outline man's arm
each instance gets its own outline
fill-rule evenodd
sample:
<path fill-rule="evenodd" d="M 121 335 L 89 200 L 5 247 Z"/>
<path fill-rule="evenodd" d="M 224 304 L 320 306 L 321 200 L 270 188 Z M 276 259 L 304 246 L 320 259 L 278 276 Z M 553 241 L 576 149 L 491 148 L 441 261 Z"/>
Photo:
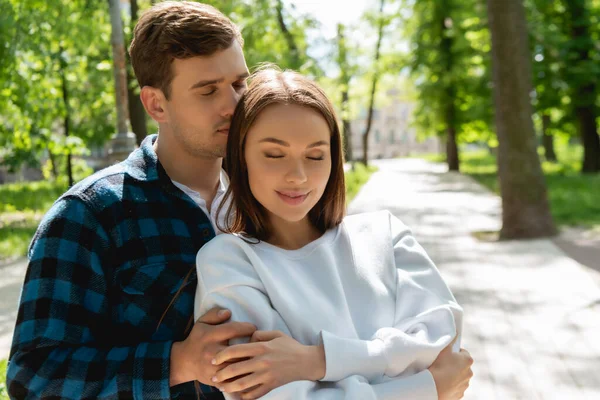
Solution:
<path fill-rule="evenodd" d="M 169 364 L 171 341 L 140 343 L 134 346 L 113 347 L 110 343 L 112 325 L 108 300 L 107 257 L 112 253 L 109 235 L 88 207 L 80 199 L 68 197 L 58 201 L 46 215 L 37 231 L 29 251 L 30 260 L 21 295 L 17 320 L 7 372 L 7 388 L 11 398 L 64 398 L 69 399 L 92 398 L 140 398 L 169 399 Z"/>

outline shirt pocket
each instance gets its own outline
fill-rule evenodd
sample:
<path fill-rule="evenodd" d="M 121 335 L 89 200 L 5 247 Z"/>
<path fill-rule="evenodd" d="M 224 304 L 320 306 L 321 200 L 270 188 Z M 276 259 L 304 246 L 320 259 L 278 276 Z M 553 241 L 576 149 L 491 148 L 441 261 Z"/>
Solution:
<path fill-rule="evenodd" d="M 193 316 L 193 302 L 197 278 L 194 264 L 175 261 L 120 268 L 116 274 L 118 292 L 118 299 L 116 303 L 117 313 L 120 323 L 128 327 L 128 331 L 143 336 L 136 341 L 145 340 L 179 340 L 184 337 L 184 332 L 190 320 Z"/>

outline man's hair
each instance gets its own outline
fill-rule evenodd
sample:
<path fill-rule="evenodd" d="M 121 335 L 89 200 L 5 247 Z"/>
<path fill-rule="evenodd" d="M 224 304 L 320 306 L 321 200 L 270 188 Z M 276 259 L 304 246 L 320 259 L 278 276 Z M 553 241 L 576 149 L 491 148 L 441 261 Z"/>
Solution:
<path fill-rule="evenodd" d="M 243 40 L 239 30 L 232 21 L 215 8 L 205 4 L 188 1 L 164 1 L 153 6 L 141 16 L 134 29 L 133 38 L 129 50 L 132 66 L 140 87 L 149 86 L 161 89 L 168 100 L 173 74 L 171 65 L 174 59 L 186 59 L 198 56 L 209 56 L 219 51 L 229 48 L 236 40 L 243 46 Z"/>
<path fill-rule="evenodd" d="M 328 182 L 322 196 L 314 207 L 308 212 L 308 218 L 317 229 L 323 232 L 340 224 L 345 214 L 346 202 L 345 195 L 344 162 L 341 135 L 334 108 L 324 91 L 313 81 L 293 71 L 281 71 L 272 67 L 260 70 L 253 75 L 248 88 L 238 103 L 231 122 L 227 144 L 227 150 L 224 162 L 231 182 L 218 211 L 231 199 L 227 212 L 227 226 L 217 226 L 222 230 L 229 233 L 244 233 L 254 239 L 267 240 L 272 233 L 266 209 L 259 203 L 253 195 L 249 185 L 248 171 L 245 156 L 246 135 L 260 114 L 268 107 L 280 104 L 298 105 L 316 111 L 326 120 L 330 132 L 331 170 Z"/>

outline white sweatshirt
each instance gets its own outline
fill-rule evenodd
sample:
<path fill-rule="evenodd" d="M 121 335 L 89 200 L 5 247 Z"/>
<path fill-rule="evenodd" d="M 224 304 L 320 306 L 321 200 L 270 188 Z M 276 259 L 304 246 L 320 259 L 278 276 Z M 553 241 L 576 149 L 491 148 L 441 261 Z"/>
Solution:
<path fill-rule="evenodd" d="M 254 323 L 259 330 L 280 330 L 306 345 L 324 344 L 326 363 L 326 376 L 319 382 L 301 381 L 290 383 L 270 392 L 262 399 L 277 400 L 339 399 L 352 400 L 404 400 L 437 399 L 436 386 L 428 368 L 440 352 L 462 329 L 462 311 L 433 263 L 405 225 L 387 211 L 348 216 L 341 225 L 328 231 L 320 238 L 297 250 L 285 250 L 264 242 L 252 244 L 235 235 L 219 235 L 201 248 L 197 256 L 198 284 L 195 303 L 195 319 L 216 305 L 232 310 L 232 320 Z M 235 395 L 225 394 L 226 399 L 238 399 Z M 453 349 L 460 349 L 460 339 Z"/>

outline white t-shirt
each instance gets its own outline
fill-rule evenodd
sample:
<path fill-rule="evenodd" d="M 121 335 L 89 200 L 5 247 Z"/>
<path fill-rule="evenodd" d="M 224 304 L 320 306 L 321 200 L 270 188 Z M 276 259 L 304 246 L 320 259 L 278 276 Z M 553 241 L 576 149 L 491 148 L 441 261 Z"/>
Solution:
<path fill-rule="evenodd" d="M 324 344 L 326 363 L 326 376 L 319 382 L 300 381 L 290 383 L 270 392 L 264 399 L 275 400 L 339 399 L 366 400 L 438 399 L 433 377 L 427 369 L 446 345 L 461 332 L 462 310 L 433 263 L 405 225 L 387 211 L 347 216 L 341 225 L 328 231 L 320 238 L 297 250 L 285 250 L 264 242 L 252 244 L 235 235 L 221 235 L 203 246 L 197 256 L 198 283 L 195 304 L 195 318 L 217 305 L 232 310 L 232 320 L 254 323 L 259 330 L 280 330 L 306 345 Z M 235 395 L 225 394 L 226 399 L 237 399 Z M 460 349 L 460 339 L 453 349 Z"/>
<path fill-rule="evenodd" d="M 219 206 L 223 202 L 226 191 L 229 185 L 229 179 L 224 170 L 221 169 L 219 186 L 210 207 L 210 211 L 209 213 L 205 199 L 203 199 L 199 192 L 193 190 L 187 186 L 176 181 L 172 180 L 173 184 L 180 189 L 196 202 L 203 212 L 208 216 L 210 220 L 216 235 L 223 233 L 218 226 L 225 226 L 227 214 L 228 205 L 230 201 L 222 208 L 221 213 L 217 215 Z M 217 221 L 219 221 L 219 225 L 217 225 Z"/>

